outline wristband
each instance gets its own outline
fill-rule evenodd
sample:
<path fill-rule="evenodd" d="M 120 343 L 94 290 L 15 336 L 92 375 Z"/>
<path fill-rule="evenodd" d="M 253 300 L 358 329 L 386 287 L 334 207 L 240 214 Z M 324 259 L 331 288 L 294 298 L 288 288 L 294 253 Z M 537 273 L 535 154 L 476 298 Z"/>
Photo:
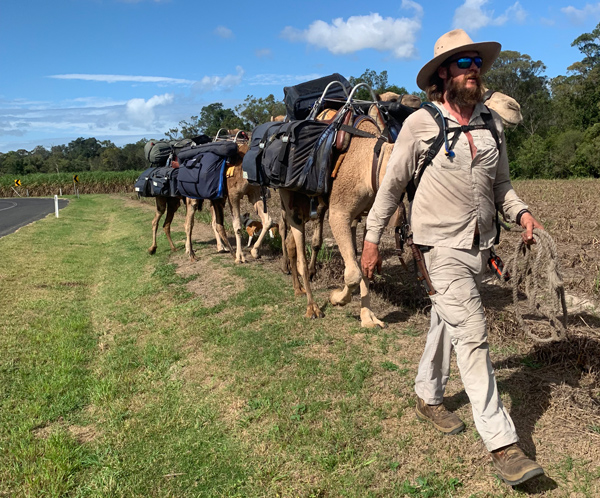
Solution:
<path fill-rule="evenodd" d="M 521 218 L 523 214 L 527 213 L 531 214 L 529 210 L 527 209 L 523 209 L 518 213 L 516 217 L 516 221 L 517 225 L 521 225 Z"/>

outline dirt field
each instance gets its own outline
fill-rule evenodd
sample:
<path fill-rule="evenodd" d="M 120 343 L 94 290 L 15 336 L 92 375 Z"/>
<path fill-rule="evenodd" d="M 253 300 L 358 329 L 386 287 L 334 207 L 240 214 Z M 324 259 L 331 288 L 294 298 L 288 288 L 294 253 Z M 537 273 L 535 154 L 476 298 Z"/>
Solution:
<path fill-rule="evenodd" d="M 600 385 L 600 180 L 572 180 L 568 181 L 524 181 L 515 183 L 515 188 L 557 243 L 568 308 L 568 334 L 558 342 L 538 343 L 527 337 L 517 324 L 512 307 L 512 290 L 488 274 L 482 290 L 488 320 L 490 348 L 502 397 L 514 420 L 524 450 L 539 461 L 547 471 L 548 476 L 521 487 L 519 491 L 538 496 L 600 496 Z M 412 273 L 403 270 L 394 251 L 393 233 L 389 231 L 382 242 L 384 260 L 383 272 L 374 282 L 373 310 L 387 325 L 386 336 L 391 336 L 414 372 L 423 348 L 428 322 L 427 302 Z M 472 462 L 470 475 L 462 476 L 465 486 L 456 496 L 498 496 L 488 490 L 494 479 L 486 450 L 479 439 L 467 446 L 450 441 L 442 448 L 450 457 Z M 437 451 L 431 431 L 424 427 L 414 434 L 412 409 L 402 417 L 385 420 L 382 437 L 396 442 L 408 436 L 418 438 L 423 451 L 418 458 L 399 462 L 409 471 L 431 462 L 431 454 Z M 326 224 L 324 257 L 313 285 L 318 303 L 325 305 L 329 291 L 343 282 L 343 264 Z M 457 367 L 453 364 L 453 375 L 448 385 L 446 405 L 458 413 L 474 431 L 468 400 L 460 382 Z M 392 372 L 388 377 L 376 380 L 371 388 L 374 403 L 408 403 L 413 396 L 410 392 L 398 395 Z M 520 230 L 504 232 L 497 252 L 509 266 L 520 237 Z M 251 265 L 260 265 L 265 271 L 280 272 L 279 254 L 267 247 L 261 260 L 253 261 L 247 250 L 247 257 Z M 210 226 L 197 222 L 193 240 L 204 242 L 214 240 Z M 185 272 L 206 271 L 205 265 L 188 263 L 182 253 L 173 256 Z M 351 316 L 358 321 L 360 299 L 356 295 L 348 308 Z M 528 323 L 535 333 L 548 326 L 544 321 L 530 317 Z M 270 202 L 271 213 L 277 218 L 275 195 Z M 361 223 L 358 231 L 360 244 L 364 227 Z M 197 288 L 195 292 L 210 293 L 209 289 Z M 348 339 L 360 342 L 360 334 Z M 163 236 L 158 243 L 167 245 Z M 324 306 L 326 316 L 330 307 Z M 327 328 L 327 315 L 323 322 Z"/>

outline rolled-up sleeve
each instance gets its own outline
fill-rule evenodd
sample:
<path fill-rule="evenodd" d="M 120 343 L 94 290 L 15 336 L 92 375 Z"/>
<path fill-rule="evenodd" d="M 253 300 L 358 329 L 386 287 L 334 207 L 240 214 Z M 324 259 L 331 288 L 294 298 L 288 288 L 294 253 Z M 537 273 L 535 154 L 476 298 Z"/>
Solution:
<path fill-rule="evenodd" d="M 373 205 L 369 213 L 366 224 L 367 232 L 364 239 L 378 245 L 382 234 L 390 218 L 398 207 L 400 198 L 412 176 L 419 161 L 419 142 L 415 137 L 411 128 L 411 121 L 410 117 L 403 125 L 388 162 L 382 183 L 378 191 Z"/>

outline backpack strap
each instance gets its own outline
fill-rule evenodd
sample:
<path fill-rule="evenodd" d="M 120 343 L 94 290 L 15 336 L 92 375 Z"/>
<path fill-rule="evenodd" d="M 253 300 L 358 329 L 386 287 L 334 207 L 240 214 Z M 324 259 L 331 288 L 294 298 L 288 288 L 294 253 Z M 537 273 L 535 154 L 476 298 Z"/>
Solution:
<path fill-rule="evenodd" d="M 428 111 L 438 126 L 440 131 L 434 141 L 425 154 L 425 159 L 421 168 L 409 182 L 406 188 L 406 192 L 409 202 L 412 202 L 416 193 L 417 187 L 422 177 L 425 170 L 433 160 L 438 153 L 443 143 L 446 143 L 446 148 L 448 152 L 447 128 L 448 130 L 446 119 L 439 108 L 434 104 L 430 102 L 426 102 L 421 105 L 421 107 Z M 401 203 L 405 194 L 403 193 L 400 200 Z"/>
<path fill-rule="evenodd" d="M 407 186 L 406 191 L 409 201 L 412 202 L 418 185 L 427 166 L 430 165 L 444 143 L 445 146 L 445 152 L 447 156 L 454 157 L 455 154 L 453 149 L 457 142 L 461 132 L 464 133 L 479 129 L 486 129 L 490 131 L 496 143 L 497 148 L 500 149 L 500 140 L 494 119 L 490 112 L 479 114 L 484 123 L 476 125 L 465 125 L 449 128 L 447 118 L 444 117 L 440 109 L 434 104 L 430 102 L 424 102 L 421 107 L 426 109 L 429 112 L 440 128 L 440 132 L 426 153 L 426 158 L 420 170 L 416 176 L 412 178 Z M 453 134 L 451 142 L 448 137 L 449 134 Z"/>

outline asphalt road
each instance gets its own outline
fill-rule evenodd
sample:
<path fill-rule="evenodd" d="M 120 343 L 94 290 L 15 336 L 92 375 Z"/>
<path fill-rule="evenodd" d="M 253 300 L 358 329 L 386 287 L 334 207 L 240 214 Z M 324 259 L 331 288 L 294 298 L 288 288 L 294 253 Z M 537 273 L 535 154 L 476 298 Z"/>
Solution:
<path fill-rule="evenodd" d="M 49 214 L 55 212 L 54 198 L 0 198 L 0 238 L 14 232 L 19 228 L 26 225 L 43 218 Z M 59 199 L 59 210 L 68 205 L 68 200 L 64 199 Z"/>

